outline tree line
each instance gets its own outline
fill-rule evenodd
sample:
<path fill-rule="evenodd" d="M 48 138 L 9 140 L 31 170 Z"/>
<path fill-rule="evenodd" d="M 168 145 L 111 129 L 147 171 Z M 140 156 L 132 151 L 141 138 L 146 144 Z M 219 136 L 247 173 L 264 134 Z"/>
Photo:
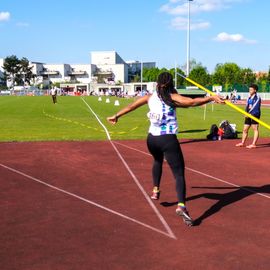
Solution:
<path fill-rule="evenodd" d="M 191 70 L 189 74 L 189 78 L 204 86 L 209 88 L 215 85 L 222 85 L 225 91 L 230 91 L 236 89 L 239 91 L 248 91 L 248 88 L 251 83 L 257 83 L 261 91 L 266 92 L 270 92 L 270 67 L 268 72 L 261 74 L 258 76 L 249 68 L 243 68 L 239 67 L 236 63 L 231 63 L 217 64 L 213 73 L 212 74 L 208 73 L 207 68 L 200 63 L 196 63 L 196 61 L 192 59 L 191 66 Z M 176 87 L 180 88 L 193 85 L 187 81 L 180 75 L 174 75 L 176 74 L 180 74 L 184 75 L 185 73 L 182 69 L 178 68 L 167 69 L 152 68 L 150 69 L 143 69 L 143 82 L 155 81 L 159 73 L 166 71 L 170 72 L 174 76 L 176 83 Z"/>

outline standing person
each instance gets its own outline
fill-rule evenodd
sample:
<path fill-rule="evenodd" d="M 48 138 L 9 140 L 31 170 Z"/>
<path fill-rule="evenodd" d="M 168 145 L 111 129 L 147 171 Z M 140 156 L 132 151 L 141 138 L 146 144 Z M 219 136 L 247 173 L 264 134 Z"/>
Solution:
<path fill-rule="evenodd" d="M 173 173 L 176 183 L 176 188 L 178 203 L 176 213 L 183 218 L 184 222 L 189 226 L 193 226 L 193 221 L 188 212 L 185 204 L 186 198 L 186 191 L 185 176 L 184 172 L 185 168 L 184 160 L 180 146 L 176 135 L 177 133 L 178 125 L 176 115 L 176 107 L 189 107 L 202 105 L 212 101 L 219 103 L 224 103 L 218 96 L 212 96 L 200 98 L 190 98 L 179 95 L 175 89 L 173 83 L 173 76 L 167 72 L 163 72 L 158 76 L 157 83 L 157 90 L 152 94 L 148 94 L 138 99 L 107 119 L 112 124 L 116 124 L 120 117 L 148 103 L 149 111 L 147 115 L 150 121 L 149 132 L 147 138 L 147 145 L 150 152 L 154 159 L 152 168 L 153 188 L 151 199 L 155 200 L 159 199 L 160 193 L 160 185 L 163 161 L 165 157 Z"/>
<path fill-rule="evenodd" d="M 251 84 L 249 87 L 249 92 L 250 96 L 247 100 L 246 107 L 246 112 L 259 119 L 261 115 L 261 98 L 257 95 L 258 87 L 256 84 Z M 259 136 L 259 126 L 258 122 L 248 117 L 245 117 L 244 126 L 242 136 L 242 141 L 235 146 L 239 147 L 244 147 L 248 134 L 250 128 L 251 126 L 254 132 L 253 143 L 245 147 L 250 149 L 255 148 L 256 148 L 256 144 L 258 140 Z"/>
<path fill-rule="evenodd" d="M 55 104 L 57 103 L 57 88 L 55 85 L 51 90 L 51 94 L 54 105 Z"/>

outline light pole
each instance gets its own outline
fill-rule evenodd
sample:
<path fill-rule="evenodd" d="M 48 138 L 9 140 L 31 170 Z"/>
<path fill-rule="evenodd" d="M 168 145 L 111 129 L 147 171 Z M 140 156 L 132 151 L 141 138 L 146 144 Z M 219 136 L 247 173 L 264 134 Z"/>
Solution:
<path fill-rule="evenodd" d="M 141 77 L 140 75 L 141 79 L 141 96 L 143 92 L 143 90 L 142 92 L 143 84 L 143 61 L 141 61 L 141 75 L 140 73 Z"/>
<path fill-rule="evenodd" d="M 190 66 L 190 2 L 194 0 L 188 0 L 188 14 L 187 31 L 187 59 L 186 74 L 187 78 L 189 76 Z"/>
<path fill-rule="evenodd" d="M 177 89 L 177 64 L 175 61 L 175 89 Z"/>

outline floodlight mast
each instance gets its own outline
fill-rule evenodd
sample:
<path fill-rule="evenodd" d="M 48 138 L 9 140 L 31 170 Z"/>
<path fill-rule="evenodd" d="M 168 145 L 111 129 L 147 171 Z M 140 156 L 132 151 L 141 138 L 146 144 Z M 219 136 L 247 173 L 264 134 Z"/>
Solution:
<path fill-rule="evenodd" d="M 189 76 L 190 68 L 190 2 L 194 0 L 188 0 L 188 14 L 187 31 L 187 59 L 186 72 L 186 76 Z"/>
<path fill-rule="evenodd" d="M 141 95 L 142 93 L 143 88 L 142 90 L 143 87 L 143 61 L 141 61 L 141 75 L 140 73 L 141 77 L 140 75 L 141 79 Z"/>

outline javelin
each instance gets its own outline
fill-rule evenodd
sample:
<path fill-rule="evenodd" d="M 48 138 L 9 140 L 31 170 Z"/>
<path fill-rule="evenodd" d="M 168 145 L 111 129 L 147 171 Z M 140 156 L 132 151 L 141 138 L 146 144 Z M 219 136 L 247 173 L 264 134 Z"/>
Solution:
<path fill-rule="evenodd" d="M 238 107 L 230 102 L 226 100 L 225 99 L 225 103 L 237 111 L 254 120 L 263 126 L 270 130 L 270 126 L 264 122 Z M 211 95 L 216 95 L 216 94 L 206 88 L 189 78 L 179 73 L 176 73 L 180 76 L 183 77 L 183 78 L 199 88 L 203 90 Z"/>

